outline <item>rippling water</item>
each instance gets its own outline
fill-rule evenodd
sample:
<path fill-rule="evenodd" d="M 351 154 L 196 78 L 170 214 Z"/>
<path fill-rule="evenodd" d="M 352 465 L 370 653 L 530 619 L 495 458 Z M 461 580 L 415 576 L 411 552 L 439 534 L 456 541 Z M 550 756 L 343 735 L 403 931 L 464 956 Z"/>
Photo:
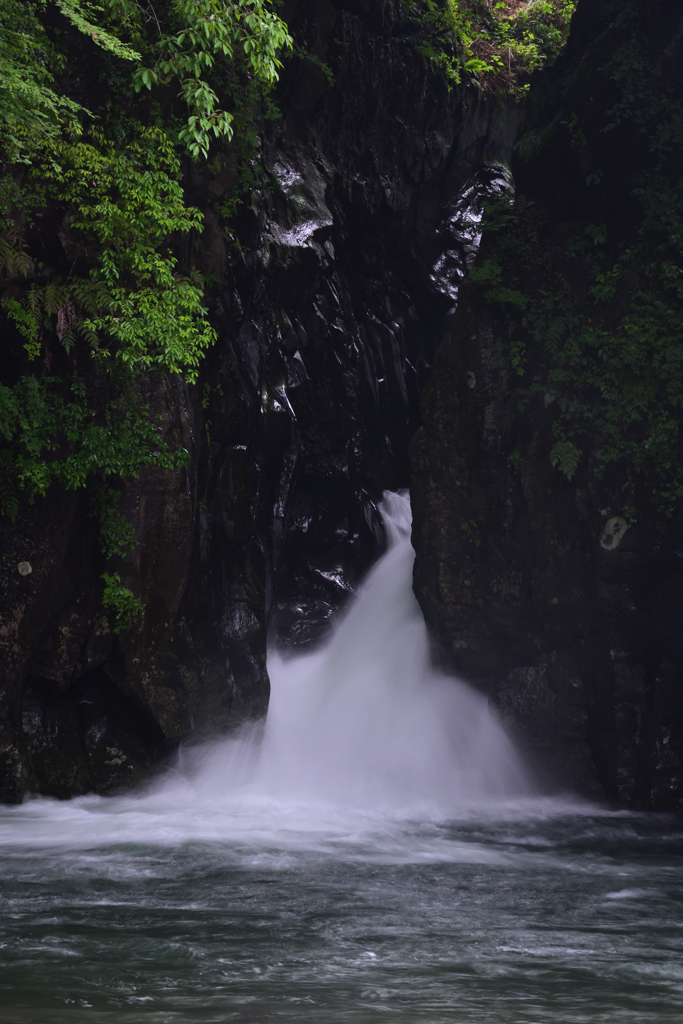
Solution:
<path fill-rule="evenodd" d="M 0 811 L 0 1022 L 45 1024 L 88 1021 L 133 1024 L 293 1021 L 328 1024 L 404 1021 L 408 1024 L 557 1024 L 679 1021 L 683 1015 L 683 827 L 673 818 L 610 813 L 575 802 L 540 797 L 500 724 L 481 697 L 456 680 L 445 680 L 430 669 L 425 631 L 410 589 L 409 511 L 405 499 L 389 498 L 385 511 L 395 541 L 324 650 L 293 662 L 272 658 L 273 698 L 265 730 L 183 753 L 174 769 L 144 791 L 110 798 L 87 797 L 65 803 L 40 799 Z"/>
<path fill-rule="evenodd" d="M 0 860 L 0 1020 L 4 1021 L 219 1022 L 306 1021 L 314 1024 L 389 1021 L 436 1023 L 675 1021 L 683 1016 L 683 831 L 666 819 L 573 811 L 548 801 L 502 807 L 490 816 L 447 822 L 413 822 L 320 809 L 288 807 L 234 808 L 234 840 L 163 836 L 163 808 L 138 810 L 140 835 L 148 829 L 157 839 L 130 841 L 132 800 L 83 799 L 68 807 L 41 802 L 1 815 L 4 852 Z M 105 818 L 110 837 L 102 843 L 73 841 L 94 827 L 90 817 Z"/>

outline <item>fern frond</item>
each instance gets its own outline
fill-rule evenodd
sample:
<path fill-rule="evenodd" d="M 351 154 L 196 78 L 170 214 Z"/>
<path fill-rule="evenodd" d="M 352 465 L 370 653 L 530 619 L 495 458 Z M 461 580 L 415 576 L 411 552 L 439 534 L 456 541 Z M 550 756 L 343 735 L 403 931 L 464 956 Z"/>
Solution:
<path fill-rule="evenodd" d="M 100 339 L 90 320 L 85 320 L 76 324 L 76 330 L 90 348 L 97 352 L 100 348 Z"/>
<path fill-rule="evenodd" d="M 16 490 L 16 475 L 11 452 L 5 450 L 0 453 L 0 511 L 14 523 L 18 515 L 19 509 L 19 503 Z"/>
<path fill-rule="evenodd" d="M 559 469 L 570 481 L 575 474 L 579 464 L 582 454 L 581 450 L 576 447 L 571 441 L 563 439 L 556 442 L 551 449 L 550 454 L 550 461 L 552 466 Z"/>
<path fill-rule="evenodd" d="M 553 358 L 557 357 L 563 342 L 571 327 L 573 318 L 563 317 L 556 317 L 547 327 L 545 333 L 545 348 L 549 355 Z"/>
<path fill-rule="evenodd" d="M 68 355 L 70 353 L 76 343 L 77 338 L 73 329 L 69 327 L 64 332 L 61 338 L 61 342 Z"/>
<path fill-rule="evenodd" d="M 110 302 L 110 294 L 106 287 L 99 281 L 93 281 L 77 278 L 71 282 L 70 289 L 71 296 L 77 307 L 89 316 L 103 312 L 108 306 Z"/>
<path fill-rule="evenodd" d="M 26 252 L 25 253 L 20 245 L 17 249 L 8 239 L 0 237 L 0 269 L 9 276 L 18 275 L 26 277 L 33 271 L 33 262 Z"/>
<path fill-rule="evenodd" d="M 63 289 L 51 282 L 44 287 L 42 297 L 42 305 L 46 314 L 53 315 L 57 313 L 64 301 Z"/>

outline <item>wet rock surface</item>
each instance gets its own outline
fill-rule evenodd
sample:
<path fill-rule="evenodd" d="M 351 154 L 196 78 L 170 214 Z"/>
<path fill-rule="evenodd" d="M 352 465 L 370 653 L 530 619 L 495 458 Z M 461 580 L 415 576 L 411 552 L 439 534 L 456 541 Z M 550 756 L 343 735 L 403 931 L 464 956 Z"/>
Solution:
<path fill-rule="evenodd" d="M 424 400 L 424 426 L 413 441 L 413 543 L 416 550 L 415 589 L 435 643 L 437 658 L 489 694 L 548 780 L 591 797 L 609 797 L 637 809 L 677 808 L 683 796 L 682 758 L 683 754 L 683 568 L 678 545 L 681 523 L 668 523 L 665 535 L 645 518 L 629 527 L 621 517 L 606 517 L 604 489 L 581 473 L 570 483 L 552 469 L 543 439 L 549 429 L 542 401 L 521 419 L 511 412 L 507 330 L 464 288 L 461 310 L 448 326 Z M 509 459 L 518 451 L 520 470 Z"/>
<path fill-rule="evenodd" d="M 130 557 L 108 564 L 100 553 L 90 495 L 57 492 L 23 510 L 15 526 L 2 522 L 3 561 L 0 570 L 0 800 L 17 801 L 28 791 L 63 797 L 91 790 L 104 792 L 138 779 L 182 740 L 223 731 L 267 709 L 266 634 L 281 645 L 310 644 L 324 635 L 332 618 L 385 544 L 376 504 L 383 490 L 408 485 L 407 445 L 419 421 L 419 391 L 430 367 L 442 317 L 449 307 L 477 232 L 465 213 L 515 142 L 520 116 L 472 90 L 449 90 L 404 40 L 400 5 L 310 0 L 287 5 L 283 13 L 295 37 L 296 55 L 288 59 L 275 96 L 281 115 L 261 124 L 253 165 L 257 185 L 231 218 L 229 231 L 220 208 L 234 196 L 236 161 L 229 152 L 207 173 L 190 173 L 187 194 L 206 214 L 200 268 L 214 277 L 212 317 L 220 337 L 195 388 L 166 377 L 142 378 L 140 399 L 162 420 L 167 440 L 189 451 L 189 465 L 174 472 L 148 470 L 124 490 L 123 511 L 135 530 L 136 546 Z M 102 607 L 101 574 L 108 565 L 146 606 L 143 620 L 115 636 Z"/>
<path fill-rule="evenodd" d="M 513 366 L 508 319 L 470 282 L 462 287 L 458 312 L 445 318 L 433 375 L 424 393 L 423 420 L 412 446 L 415 567 L 415 588 L 441 661 L 488 693 L 551 783 L 640 809 L 679 809 L 683 797 L 683 582 L 680 517 L 658 515 L 647 491 L 634 486 L 630 519 L 613 510 L 609 474 L 591 473 L 591 453 L 602 443 L 599 436 L 587 438 L 583 460 L 571 481 L 553 468 L 550 458 L 554 394 L 538 394 L 524 406 L 514 398 L 520 382 Z M 630 122 L 610 138 L 603 133 L 604 113 L 618 98 L 603 68 L 615 46 L 613 18 L 618 5 L 579 3 L 568 50 L 557 67 L 533 84 L 527 131 L 550 141 L 534 157 L 512 159 L 519 192 L 545 211 L 544 258 L 561 261 L 562 241 L 570 229 L 580 232 L 600 215 L 608 219 L 610 233 L 626 232 L 636 211 L 630 194 L 649 158 L 645 145 L 634 145 Z M 638 53 L 648 33 L 662 35 L 661 55 L 668 82 L 680 62 L 679 36 L 673 30 L 679 17 L 671 6 L 634 5 Z M 606 214 L 587 205 L 595 201 L 586 186 L 588 156 L 598 162 L 610 185 Z M 566 271 L 578 291 L 587 289 L 579 261 Z M 587 126 L 581 149 L 570 136 L 572 122 Z M 533 354 L 527 371 L 531 380 L 541 381 Z M 480 256 L 484 260 L 491 252 L 485 233 Z"/>

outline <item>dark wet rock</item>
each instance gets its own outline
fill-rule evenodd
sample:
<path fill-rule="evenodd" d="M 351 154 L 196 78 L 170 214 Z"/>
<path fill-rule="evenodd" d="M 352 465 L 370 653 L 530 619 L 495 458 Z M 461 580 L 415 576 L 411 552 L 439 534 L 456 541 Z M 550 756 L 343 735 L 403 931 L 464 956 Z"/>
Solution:
<path fill-rule="evenodd" d="M 512 364 L 510 333 L 505 315 L 484 299 L 483 290 L 468 282 L 461 290 L 458 310 L 444 319 L 433 374 L 423 396 L 424 427 L 418 431 L 412 447 L 415 566 L 415 588 L 441 661 L 489 694 L 552 783 L 593 796 L 605 796 L 637 809 L 677 809 L 683 800 L 683 577 L 680 516 L 661 517 L 646 492 L 635 488 L 630 519 L 611 511 L 610 477 L 591 472 L 591 456 L 601 439 L 589 435 L 577 473 L 570 481 L 550 465 L 554 394 L 538 394 L 524 405 L 514 395 L 520 383 Z M 540 237 L 547 266 L 567 258 L 563 240 L 569 227 L 583 234 L 587 223 L 607 218 L 611 234 L 622 239 L 638 226 L 632 195 L 649 152 L 627 121 L 610 137 L 603 130 L 605 113 L 617 98 L 605 68 L 607 56 L 639 26 L 629 53 L 655 40 L 668 86 L 681 71 L 679 13 L 671 4 L 630 4 L 634 20 L 616 19 L 621 4 L 580 2 L 567 51 L 556 67 L 532 83 L 525 139 L 535 145 L 512 161 L 518 190 L 546 217 Z M 610 183 L 604 211 L 586 184 L 588 156 Z M 579 260 L 562 269 L 578 296 L 587 289 Z M 586 130 L 580 153 L 569 130 L 573 116 Z M 540 380 L 540 365 L 530 348 L 526 370 L 529 380 Z M 481 259 L 491 255 L 490 241 L 483 235 Z"/>
<path fill-rule="evenodd" d="M 162 752 L 191 730 L 197 686 L 194 668 L 182 646 L 183 623 L 177 612 L 187 581 L 193 512 L 190 474 L 184 468 L 174 472 L 148 472 L 124 494 L 128 519 L 135 526 L 137 545 L 132 557 L 113 566 L 126 586 L 143 599 L 147 610 L 142 624 L 115 638 L 102 605 L 101 574 L 105 567 L 89 493 L 64 494 L 54 487 L 46 498 L 24 508 L 16 524 L 3 527 L 4 557 L 0 574 L 0 648 L 3 654 L 0 663 L 0 795 L 7 800 L 18 800 L 26 789 L 61 798 L 91 789 L 104 790 L 134 778 Z M 140 381 L 141 397 L 165 423 L 169 442 L 187 442 L 187 392 L 180 381 L 151 376 Z M 20 570 L 26 561 L 32 568 L 28 574 Z"/>
<path fill-rule="evenodd" d="M 526 444 L 520 446 L 520 428 L 510 402 L 509 344 L 504 324 L 493 321 L 490 312 L 465 288 L 461 308 L 449 323 L 424 400 L 424 426 L 413 441 L 413 543 L 416 549 L 415 588 L 437 648 L 437 656 L 462 676 L 490 694 L 546 765 L 551 764 L 562 783 L 595 796 L 603 791 L 597 776 L 589 729 L 605 759 L 615 736 L 608 691 L 611 686 L 609 631 L 596 589 L 600 570 L 619 587 L 631 561 L 630 543 L 612 553 L 609 565 L 597 533 L 604 525 L 596 508 L 585 514 L 587 493 L 575 484 L 560 479 L 538 441 L 541 424 L 525 423 Z M 508 460 L 513 449 L 521 452 L 521 475 Z M 623 568 L 615 580 L 615 559 Z M 609 778 L 605 760 L 602 779 Z"/>
<path fill-rule="evenodd" d="M 519 128 L 519 114 L 474 90 L 449 90 L 404 39 L 400 4 L 303 0 L 285 7 L 299 53 L 288 60 L 275 96 L 282 116 L 259 125 L 259 148 L 253 160 L 256 183 L 227 226 L 222 204 L 234 201 L 237 155 L 228 151 L 208 169 L 188 171 L 188 195 L 205 213 L 200 264 L 217 280 L 211 313 L 219 336 L 196 387 L 189 389 L 175 378 L 149 375 L 140 381 L 140 397 L 163 422 L 168 442 L 187 448 L 191 462 L 175 472 L 147 470 L 123 492 L 123 508 L 137 538 L 131 557 L 104 563 L 88 494 L 64 495 L 55 488 L 12 525 L 2 522 L 3 559 L 0 569 L 0 800 L 19 800 L 27 790 L 64 796 L 89 790 L 106 791 L 138 778 L 182 740 L 209 735 L 263 715 L 267 707 L 266 632 L 279 644 L 308 644 L 321 637 L 385 542 L 376 506 L 383 490 L 408 484 L 407 444 L 419 421 L 419 390 L 430 368 L 442 316 L 450 308 L 477 230 L 467 220 L 463 190 L 481 190 L 506 162 Z M 146 607 L 143 619 L 116 637 L 103 611 L 101 572 L 114 570 Z M 69 226 L 63 223 L 52 247 L 68 265 Z M 332 82 L 303 51 L 332 68 Z"/>

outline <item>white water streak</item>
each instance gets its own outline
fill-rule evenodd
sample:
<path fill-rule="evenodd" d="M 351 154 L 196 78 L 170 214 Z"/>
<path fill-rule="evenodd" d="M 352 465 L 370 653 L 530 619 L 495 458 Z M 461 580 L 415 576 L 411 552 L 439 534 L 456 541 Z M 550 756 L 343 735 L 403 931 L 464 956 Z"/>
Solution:
<path fill-rule="evenodd" d="M 426 627 L 412 590 L 413 550 L 410 543 L 410 509 L 408 495 L 388 494 L 382 508 L 390 543 L 389 550 L 373 569 L 327 645 L 315 654 L 288 660 L 273 654 L 269 664 L 273 690 L 262 747 L 253 771 L 253 785 L 264 793 L 332 802 L 338 805 L 385 811 L 452 813 L 465 806 L 528 792 L 528 784 L 520 761 L 496 716 L 482 696 L 460 681 L 438 674 L 431 668 Z M 206 781 L 220 775 L 218 752 Z"/>
<path fill-rule="evenodd" d="M 411 588 L 413 553 L 410 543 L 410 509 L 407 495 L 387 494 L 382 509 L 390 543 L 326 645 L 315 653 L 288 659 L 272 653 L 268 661 L 273 693 L 266 724 L 222 741 L 181 751 L 176 769 L 142 791 L 112 798 L 85 797 L 65 803 L 38 799 L 0 814 L 0 846 L 94 847 L 114 843 L 148 843 L 165 846 L 191 841 L 228 843 L 250 849 L 310 850 L 357 843 L 366 850 L 369 835 L 385 834 L 386 855 L 393 856 L 390 834 L 399 822 L 436 822 L 463 816 L 531 816 L 557 813 L 558 808 L 533 798 L 528 777 L 497 716 L 484 697 L 460 681 L 435 672 L 430 664 L 427 630 Z M 440 854 L 413 849 L 409 857 Z"/>

